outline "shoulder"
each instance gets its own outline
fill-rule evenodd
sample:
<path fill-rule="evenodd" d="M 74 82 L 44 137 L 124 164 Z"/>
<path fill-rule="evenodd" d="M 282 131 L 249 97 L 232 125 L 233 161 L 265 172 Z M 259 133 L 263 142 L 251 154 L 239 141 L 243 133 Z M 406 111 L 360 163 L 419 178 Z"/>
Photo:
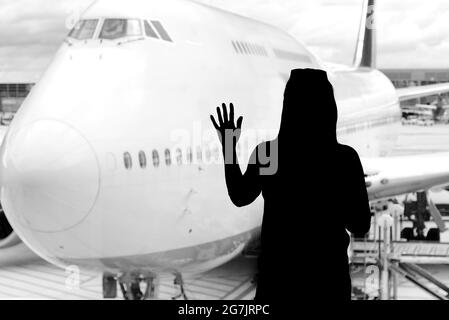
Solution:
<path fill-rule="evenodd" d="M 339 145 L 338 150 L 339 156 L 341 160 L 341 165 L 346 165 L 352 167 L 361 167 L 361 161 L 359 156 L 356 150 L 350 146 L 346 145 Z"/>
<path fill-rule="evenodd" d="M 341 144 L 339 144 L 338 147 L 338 151 L 344 155 L 345 156 L 349 158 L 355 159 L 359 159 L 359 156 L 356 150 L 350 146 Z"/>

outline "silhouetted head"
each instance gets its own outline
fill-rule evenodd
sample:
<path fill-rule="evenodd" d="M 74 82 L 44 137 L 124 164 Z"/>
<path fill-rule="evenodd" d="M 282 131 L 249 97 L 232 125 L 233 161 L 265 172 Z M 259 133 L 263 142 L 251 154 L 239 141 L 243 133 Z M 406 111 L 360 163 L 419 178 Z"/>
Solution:
<path fill-rule="evenodd" d="M 308 144 L 337 143 L 336 135 L 337 113 L 337 109 L 332 86 L 328 79 L 325 71 L 310 69 L 296 69 L 291 71 L 291 75 L 285 89 L 280 131 L 279 134 L 283 141 L 289 141 L 298 145 Z"/>

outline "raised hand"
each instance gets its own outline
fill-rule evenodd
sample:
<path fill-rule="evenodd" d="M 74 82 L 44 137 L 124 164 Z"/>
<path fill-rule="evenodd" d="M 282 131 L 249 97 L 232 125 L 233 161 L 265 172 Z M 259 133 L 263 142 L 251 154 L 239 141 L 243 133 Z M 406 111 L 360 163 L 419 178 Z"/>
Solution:
<path fill-rule="evenodd" d="M 240 137 L 241 133 L 241 128 L 243 120 L 243 117 L 239 117 L 236 124 L 234 122 L 234 107 L 232 103 L 230 105 L 230 110 L 229 115 L 227 109 L 226 104 L 222 103 L 223 117 L 221 109 L 217 106 L 217 112 L 218 124 L 213 115 L 210 116 L 213 124 L 218 133 L 220 141 L 224 147 L 229 145 L 230 146 L 235 147 Z M 232 145 L 228 144 L 232 141 Z"/>

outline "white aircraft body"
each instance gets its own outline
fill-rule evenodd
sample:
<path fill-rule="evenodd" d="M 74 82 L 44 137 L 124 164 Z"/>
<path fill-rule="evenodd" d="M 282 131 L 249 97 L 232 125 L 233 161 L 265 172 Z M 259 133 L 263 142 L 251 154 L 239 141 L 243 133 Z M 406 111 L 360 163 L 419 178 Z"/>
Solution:
<path fill-rule="evenodd" d="M 396 90 L 386 76 L 375 69 L 375 34 L 363 20 L 353 67 L 326 66 L 300 42 L 281 30 L 263 23 L 194 2 L 178 0 L 150 1 L 99 0 L 93 3 L 82 16 L 80 22 L 60 48 L 50 66 L 21 107 L 5 136 L 0 155 L 1 203 L 14 232 L 0 243 L 4 248 L 21 240 L 42 258 L 59 266 L 73 265 L 115 273 L 146 271 L 158 274 L 191 274 L 200 273 L 223 264 L 240 254 L 249 241 L 258 236 L 263 214 L 263 198 L 244 208 L 235 208 L 228 196 L 222 163 L 209 163 L 221 158 L 216 135 L 208 118 L 222 102 L 233 102 L 238 113 L 244 116 L 244 130 L 272 130 L 254 141 L 242 138 L 239 143 L 251 151 L 261 140 L 274 138 L 280 123 L 284 87 L 292 69 L 303 68 L 325 69 L 334 87 L 339 111 L 338 135 L 340 142 L 353 146 L 363 157 L 369 195 L 372 200 L 449 183 L 449 155 L 391 158 L 385 157 L 394 144 L 400 122 L 399 100 L 449 91 L 449 84 L 444 84 Z M 197 127 L 212 131 L 208 138 L 194 139 Z M 182 133 L 191 133 L 191 139 L 180 143 L 173 137 Z M 240 156 L 243 168 L 250 154 Z M 374 14 L 365 6 L 367 20 Z M 338 181 L 329 181 L 326 185 L 338 186 Z M 309 121 L 321 122 L 317 119 L 302 119 Z"/>

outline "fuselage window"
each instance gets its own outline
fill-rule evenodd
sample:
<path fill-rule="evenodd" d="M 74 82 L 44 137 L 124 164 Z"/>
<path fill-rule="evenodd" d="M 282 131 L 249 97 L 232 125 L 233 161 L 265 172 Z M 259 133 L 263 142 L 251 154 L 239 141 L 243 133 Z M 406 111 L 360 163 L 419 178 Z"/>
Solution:
<path fill-rule="evenodd" d="M 165 162 L 167 166 L 170 166 L 171 164 L 171 154 L 169 149 L 166 149 L 165 152 Z"/>
<path fill-rule="evenodd" d="M 250 50 L 248 44 L 246 43 L 244 43 L 244 46 L 247 52 L 247 54 L 250 54 Z"/>
<path fill-rule="evenodd" d="M 98 24 L 98 19 L 86 19 L 88 20 L 83 20 L 79 21 L 69 34 L 69 37 L 79 40 L 85 40 L 93 38 L 96 28 Z"/>
<path fill-rule="evenodd" d="M 176 157 L 177 163 L 178 165 L 182 165 L 182 150 L 178 148 L 176 151 Z"/>
<path fill-rule="evenodd" d="M 155 38 L 159 38 L 154 30 L 148 22 L 149 21 L 144 21 L 145 31 L 146 35 L 149 37 Z"/>
<path fill-rule="evenodd" d="M 153 166 L 157 168 L 158 166 L 159 168 L 160 163 L 159 154 L 157 150 L 154 150 L 152 154 L 153 162 Z"/>
<path fill-rule="evenodd" d="M 151 21 L 151 22 L 162 39 L 167 41 L 172 42 L 172 40 L 168 34 L 167 32 L 159 21 Z"/>
<path fill-rule="evenodd" d="M 189 147 L 187 150 L 187 160 L 189 164 L 193 162 L 193 153 L 191 148 Z"/>
<path fill-rule="evenodd" d="M 254 53 L 253 47 L 251 43 L 248 43 L 248 47 L 251 55 L 255 54 Z"/>
<path fill-rule="evenodd" d="M 255 44 L 253 44 L 254 51 L 256 55 L 260 54 L 258 52 L 258 46 Z"/>
<path fill-rule="evenodd" d="M 215 161 L 218 161 L 220 156 L 220 152 L 218 147 L 216 145 L 213 150 L 213 154 Z"/>
<path fill-rule="evenodd" d="M 132 168 L 132 158 L 130 153 L 129 152 L 125 152 L 124 155 L 124 163 L 125 167 L 127 170 L 131 170 Z"/>
<path fill-rule="evenodd" d="M 134 19 L 126 20 L 128 19 L 105 19 L 100 36 L 100 39 L 105 39 L 112 40 L 128 36 L 138 36 L 142 35 L 140 20 Z"/>
<path fill-rule="evenodd" d="M 238 51 L 241 53 L 243 53 L 243 50 L 239 42 L 236 42 L 237 48 L 238 46 Z"/>
<path fill-rule="evenodd" d="M 197 161 L 200 162 L 202 161 L 202 151 L 201 147 L 198 146 L 197 149 Z"/>
<path fill-rule="evenodd" d="M 244 43 L 241 43 L 241 47 L 243 48 L 243 52 L 246 54 L 248 54 L 247 49 Z"/>
<path fill-rule="evenodd" d="M 211 158 L 211 150 L 209 146 L 206 146 L 206 151 L 205 149 L 206 153 L 206 161 L 209 162 L 210 162 Z"/>
<path fill-rule="evenodd" d="M 139 163 L 141 168 L 144 169 L 147 167 L 147 160 L 146 155 L 144 151 L 140 151 L 139 154 Z"/>
<path fill-rule="evenodd" d="M 234 49 L 236 53 L 239 53 L 239 51 L 237 46 L 235 42 L 233 40 L 232 43 Z"/>

